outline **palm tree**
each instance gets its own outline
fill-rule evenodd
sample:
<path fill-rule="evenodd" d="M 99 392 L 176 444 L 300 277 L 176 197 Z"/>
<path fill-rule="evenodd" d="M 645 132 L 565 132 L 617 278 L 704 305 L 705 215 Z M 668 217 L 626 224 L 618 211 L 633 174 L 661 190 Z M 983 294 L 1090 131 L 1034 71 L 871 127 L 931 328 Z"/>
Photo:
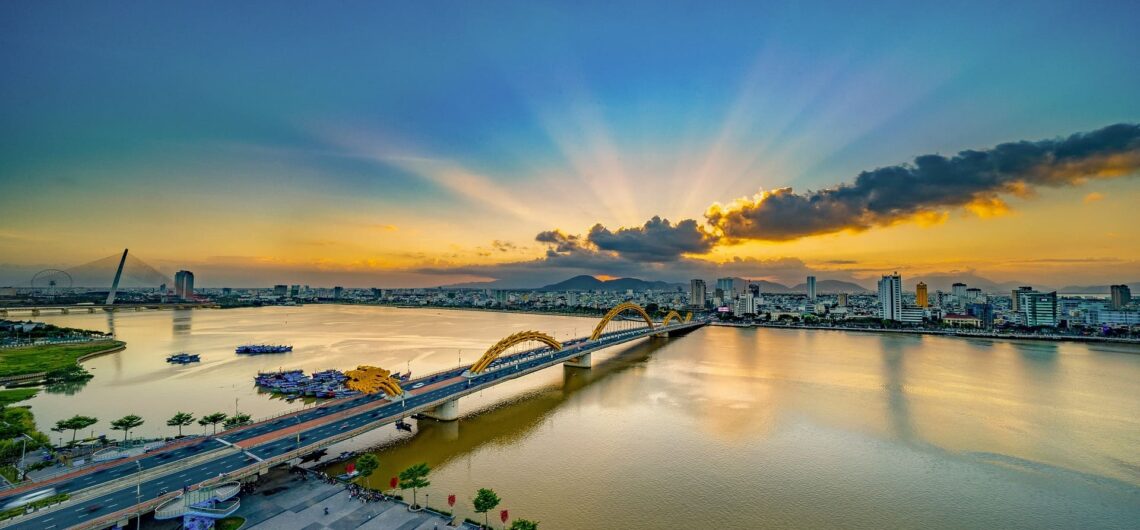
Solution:
<path fill-rule="evenodd" d="M 227 414 L 220 412 L 217 412 L 204 416 L 198 420 L 198 423 L 203 426 L 210 425 L 215 429 L 213 431 L 216 435 L 216 425 L 225 421 Z"/>
<path fill-rule="evenodd" d="M 58 432 L 69 430 L 73 432 L 71 443 L 74 444 L 78 429 L 79 431 L 97 423 L 98 419 L 94 417 L 90 417 L 79 415 L 66 419 L 57 421 L 55 426 L 51 430 Z"/>
<path fill-rule="evenodd" d="M 170 419 L 165 423 L 169 426 L 176 427 L 178 428 L 178 437 L 182 437 L 182 427 L 190 425 L 194 422 L 195 418 L 192 414 L 179 411 Z"/>
<path fill-rule="evenodd" d="M 251 423 L 251 418 L 250 414 L 240 413 L 235 414 L 235 415 L 225 419 L 223 425 L 224 429 L 229 429 Z"/>
<path fill-rule="evenodd" d="M 112 430 L 122 430 L 124 433 L 124 443 L 127 441 L 130 431 L 142 425 L 144 421 L 141 417 L 131 414 L 111 422 L 111 426 Z"/>

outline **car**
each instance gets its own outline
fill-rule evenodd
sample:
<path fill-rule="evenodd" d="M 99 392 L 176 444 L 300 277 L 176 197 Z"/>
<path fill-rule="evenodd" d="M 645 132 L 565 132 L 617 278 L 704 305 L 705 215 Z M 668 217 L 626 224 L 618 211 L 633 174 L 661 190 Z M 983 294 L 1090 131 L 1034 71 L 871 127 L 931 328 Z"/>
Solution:
<path fill-rule="evenodd" d="M 4 505 L 2 509 L 6 510 L 16 508 L 41 500 L 51 497 L 57 493 L 55 488 L 48 488 L 46 489 L 28 493 L 15 498 Z"/>
<path fill-rule="evenodd" d="M 424 386 L 424 383 L 422 382 L 412 385 L 411 389 L 412 388 L 413 389 L 421 388 L 420 387 Z"/>
<path fill-rule="evenodd" d="M 89 513 L 97 511 L 101 509 L 103 505 L 97 504 L 93 504 L 86 507 L 85 511 Z"/>

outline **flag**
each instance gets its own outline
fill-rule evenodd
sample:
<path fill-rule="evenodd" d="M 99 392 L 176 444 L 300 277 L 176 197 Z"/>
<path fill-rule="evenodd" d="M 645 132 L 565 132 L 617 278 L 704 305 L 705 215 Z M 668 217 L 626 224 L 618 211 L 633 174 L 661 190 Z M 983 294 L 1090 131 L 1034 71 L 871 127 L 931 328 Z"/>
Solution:
<path fill-rule="evenodd" d="M 503 509 L 505 510 L 501 510 L 500 514 L 500 518 L 501 520 L 504 524 L 508 521 L 509 517 L 508 510 Z"/>
<path fill-rule="evenodd" d="M 390 483 L 390 488 L 395 489 L 398 485 L 398 481 L 397 477 L 392 477 L 390 480 L 389 485 Z"/>
<path fill-rule="evenodd" d="M 449 506 L 453 507 L 454 506 L 456 501 L 456 497 L 454 494 L 450 494 L 447 501 Z"/>
<path fill-rule="evenodd" d="M 348 463 L 346 467 L 346 473 L 350 474 L 354 472 L 355 470 L 355 464 L 353 463 Z"/>

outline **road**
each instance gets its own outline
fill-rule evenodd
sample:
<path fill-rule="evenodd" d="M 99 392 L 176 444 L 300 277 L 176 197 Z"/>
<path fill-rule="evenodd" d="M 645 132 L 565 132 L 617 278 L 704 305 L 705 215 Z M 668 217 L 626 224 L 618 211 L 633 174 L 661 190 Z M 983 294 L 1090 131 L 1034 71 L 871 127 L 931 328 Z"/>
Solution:
<path fill-rule="evenodd" d="M 0 504 L 17 495 L 51 486 L 61 492 L 76 493 L 93 488 L 101 488 L 116 480 L 127 480 L 94 497 L 71 500 L 57 509 L 41 512 L 0 523 L 0 527 L 43 530 L 69 528 L 87 521 L 133 510 L 134 505 L 160 497 L 162 493 L 196 485 L 223 475 L 234 477 L 252 473 L 260 462 L 321 443 L 334 443 L 365 427 L 377 428 L 501 382 L 528 374 L 594 351 L 665 332 L 697 328 L 705 323 L 693 321 L 650 330 L 646 328 L 605 334 L 596 341 L 580 338 L 564 342 L 561 351 L 543 347 L 497 358 L 483 373 L 470 377 L 464 375 L 465 367 L 440 372 L 406 382 L 407 398 L 393 402 L 376 394 L 330 401 L 321 406 L 193 441 L 133 459 L 123 460 L 5 493 Z M 143 478 L 140 482 L 128 482 L 131 475 Z M 180 461 L 189 459 L 191 463 L 180 466 Z"/>

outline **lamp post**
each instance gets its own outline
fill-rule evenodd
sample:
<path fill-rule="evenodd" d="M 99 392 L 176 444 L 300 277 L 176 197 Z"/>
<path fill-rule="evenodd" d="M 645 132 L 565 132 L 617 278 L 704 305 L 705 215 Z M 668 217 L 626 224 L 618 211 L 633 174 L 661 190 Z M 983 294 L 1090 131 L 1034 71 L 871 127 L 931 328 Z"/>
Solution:
<path fill-rule="evenodd" d="M 141 528 L 141 491 L 142 473 L 143 469 L 139 460 L 134 461 L 138 469 L 138 475 L 136 487 L 136 507 L 137 511 L 136 528 Z"/>

